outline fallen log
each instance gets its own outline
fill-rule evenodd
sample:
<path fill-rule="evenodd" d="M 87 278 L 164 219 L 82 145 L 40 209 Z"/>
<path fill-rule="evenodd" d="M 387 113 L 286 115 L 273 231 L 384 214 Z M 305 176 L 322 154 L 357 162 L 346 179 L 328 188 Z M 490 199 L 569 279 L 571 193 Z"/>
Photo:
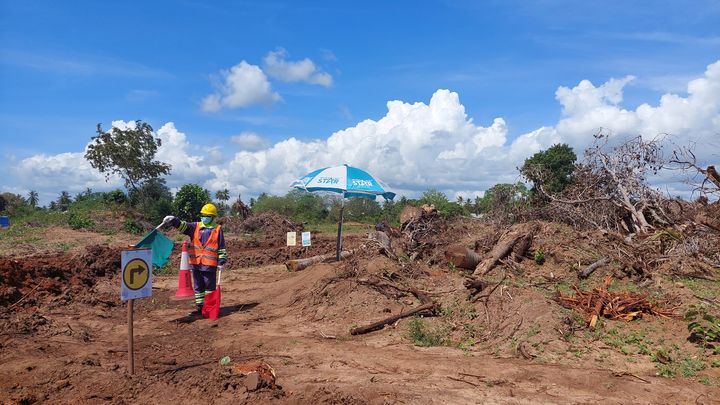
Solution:
<path fill-rule="evenodd" d="M 524 235 L 518 234 L 500 241 L 499 241 L 490 253 L 490 257 L 481 262 L 474 270 L 473 275 L 477 275 L 480 274 L 485 275 L 491 271 L 500 261 L 511 253 L 514 246 Z"/>
<path fill-rule="evenodd" d="M 604 266 L 610 263 L 610 258 L 608 257 L 604 257 L 599 260 L 593 263 L 586 268 L 578 274 L 578 277 L 583 279 L 589 277 L 593 272 L 599 268 Z"/>
<path fill-rule="evenodd" d="M 446 259 L 456 267 L 471 270 L 475 269 L 482 259 L 481 256 L 472 250 L 463 246 L 456 245 L 448 248 L 444 254 Z"/>
<path fill-rule="evenodd" d="M 413 309 L 407 312 L 392 316 L 383 320 L 376 322 L 366 326 L 353 328 L 350 332 L 351 335 L 356 335 L 368 333 L 383 328 L 386 324 L 391 324 L 401 319 L 426 311 L 433 313 L 436 311 L 436 303 L 432 302 L 429 302 Z"/>
<path fill-rule="evenodd" d="M 522 260 L 532 244 L 536 229 L 534 228 L 526 234 L 522 236 L 512 248 L 512 259 L 516 262 L 520 262 Z"/>
<path fill-rule="evenodd" d="M 484 281 L 475 279 L 467 278 L 462 284 L 469 290 L 468 300 L 472 300 L 474 296 L 480 293 L 488 285 Z"/>
<path fill-rule="evenodd" d="M 313 257 L 301 259 L 296 259 L 290 260 L 285 263 L 287 270 L 293 272 L 302 270 L 314 264 L 322 262 L 327 261 L 336 257 L 336 253 L 329 253 L 329 254 L 313 256 Z M 341 260 L 350 256 L 355 252 L 351 250 L 352 251 L 343 251 L 340 256 Z"/>

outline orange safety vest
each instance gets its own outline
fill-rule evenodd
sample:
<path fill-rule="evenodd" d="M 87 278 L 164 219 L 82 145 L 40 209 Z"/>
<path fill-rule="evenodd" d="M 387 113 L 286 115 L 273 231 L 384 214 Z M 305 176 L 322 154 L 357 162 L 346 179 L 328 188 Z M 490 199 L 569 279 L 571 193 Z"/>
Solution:
<path fill-rule="evenodd" d="M 200 231 L 201 227 L 199 223 L 196 226 L 192 240 L 192 246 L 188 246 L 188 254 L 189 264 L 195 265 L 202 264 L 200 265 L 217 266 L 218 264 L 218 251 L 219 247 L 218 240 L 221 225 L 213 229 L 204 246 L 201 244 L 200 237 Z"/>

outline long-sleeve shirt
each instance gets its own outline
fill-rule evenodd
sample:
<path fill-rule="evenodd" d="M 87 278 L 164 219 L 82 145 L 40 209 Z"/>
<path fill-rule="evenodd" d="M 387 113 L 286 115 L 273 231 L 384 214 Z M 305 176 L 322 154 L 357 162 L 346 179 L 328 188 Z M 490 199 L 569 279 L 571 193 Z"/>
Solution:
<path fill-rule="evenodd" d="M 182 221 L 178 218 L 174 218 L 170 223 L 171 226 L 178 228 L 179 231 L 193 238 L 196 227 L 200 226 L 200 243 L 205 244 L 214 228 L 219 225 L 213 223 L 209 226 L 207 226 L 201 222 L 190 222 Z M 223 267 L 227 259 L 227 254 L 225 246 L 224 235 L 221 227 L 218 237 L 218 265 Z M 215 266 L 197 264 L 192 266 L 201 271 L 213 271 L 217 270 Z"/>

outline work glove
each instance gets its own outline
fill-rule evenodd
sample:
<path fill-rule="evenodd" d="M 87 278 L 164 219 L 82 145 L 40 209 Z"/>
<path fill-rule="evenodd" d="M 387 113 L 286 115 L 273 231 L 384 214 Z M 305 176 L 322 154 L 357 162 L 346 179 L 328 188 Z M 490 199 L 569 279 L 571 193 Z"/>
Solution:
<path fill-rule="evenodd" d="M 219 272 L 222 272 L 223 271 L 225 266 L 223 265 L 218 265 L 217 268 Z"/>
<path fill-rule="evenodd" d="M 170 214 L 163 219 L 163 223 L 166 224 L 168 224 L 176 218 Z"/>

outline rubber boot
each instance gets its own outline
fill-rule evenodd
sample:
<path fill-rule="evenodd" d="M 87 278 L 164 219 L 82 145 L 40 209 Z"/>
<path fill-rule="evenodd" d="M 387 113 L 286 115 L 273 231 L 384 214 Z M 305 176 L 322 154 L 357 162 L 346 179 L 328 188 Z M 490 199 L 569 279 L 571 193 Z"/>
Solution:
<path fill-rule="evenodd" d="M 196 308 L 188 313 L 187 315 L 190 316 L 202 316 L 202 312 L 203 304 L 196 304 Z"/>

